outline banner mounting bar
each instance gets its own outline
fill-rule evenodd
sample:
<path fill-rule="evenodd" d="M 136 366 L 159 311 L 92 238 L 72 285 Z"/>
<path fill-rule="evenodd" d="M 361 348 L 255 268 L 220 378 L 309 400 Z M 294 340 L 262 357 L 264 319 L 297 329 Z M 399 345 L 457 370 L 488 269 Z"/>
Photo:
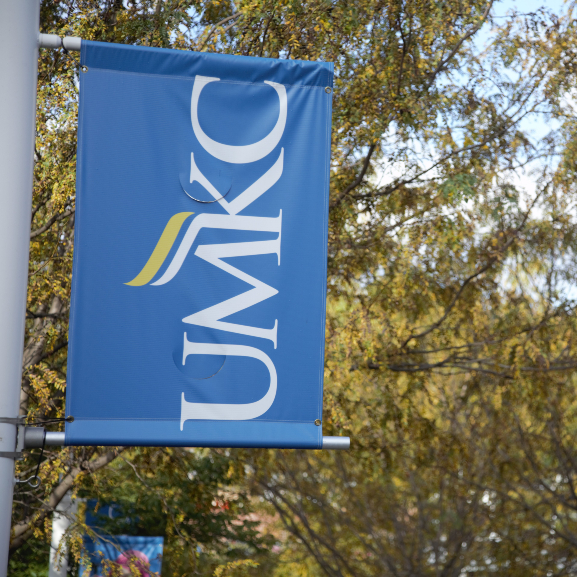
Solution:
<path fill-rule="evenodd" d="M 322 436 L 322 449 L 327 450 L 346 450 L 350 449 L 350 437 L 328 436 Z M 65 439 L 65 432 L 46 432 L 45 443 L 46 446 L 57 446 L 64 445 Z M 32 432 L 28 433 L 29 441 L 24 443 L 26 448 L 30 448 L 38 446 L 32 439 Z"/>
<path fill-rule="evenodd" d="M 322 436 L 322 449 L 329 450 L 350 450 L 350 437 L 332 436 Z"/>
<path fill-rule="evenodd" d="M 67 51 L 80 51 L 82 39 L 77 37 L 68 37 L 60 38 L 59 36 L 52 34 L 46 34 L 40 33 L 38 39 L 38 47 L 40 48 L 57 49 L 62 48 Z"/>

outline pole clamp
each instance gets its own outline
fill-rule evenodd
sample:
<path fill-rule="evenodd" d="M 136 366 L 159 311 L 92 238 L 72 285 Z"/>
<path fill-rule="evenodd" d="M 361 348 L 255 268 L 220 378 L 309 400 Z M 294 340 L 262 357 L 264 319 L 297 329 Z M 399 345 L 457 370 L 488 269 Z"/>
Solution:
<path fill-rule="evenodd" d="M 22 458 L 22 453 L 20 452 L 12 452 L 0 451 L 0 457 L 18 459 L 18 460 Z"/>
<path fill-rule="evenodd" d="M 0 417 L 0 423 L 12 424 L 17 426 L 20 425 L 24 424 L 26 417 L 24 416 L 19 416 L 17 417 L 10 418 L 6 417 Z"/>
<path fill-rule="evenodd" d="M 0 451 L 0 458 L 10 458 L 18 460 L 23 459 L 22 455 L 24 431 L 24 423 L 27 416 L 20 416 L 16 417 L 0 417 L 0 424 L 10 424 L 17 427 L 16 447 L 16 451 Z"/>
<path fill-rule="evenodd" d="M 25 427 L 24 425 L 26 416 L 22 416 L 15 417 L 0 417 L 0 424 L 10 424 L 17 427 L 16 444 L 15 451 L 0 451 L 0 458 L 10 458 L 18 460 L 22 460 L 22 451 L 24 447 L 24 431 Z"/>

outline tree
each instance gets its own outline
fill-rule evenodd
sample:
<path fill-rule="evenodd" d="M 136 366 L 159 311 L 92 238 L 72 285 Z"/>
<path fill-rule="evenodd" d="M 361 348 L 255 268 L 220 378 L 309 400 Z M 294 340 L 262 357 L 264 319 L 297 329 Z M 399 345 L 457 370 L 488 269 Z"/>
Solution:
<path fill-rule="evenodd" d="M 493 1 L 339 0 L 226 2 L 71 0 L 42 2 L 42 31 L 107 41 L 258 56 L 334 61 L 335 71 L 329 243 L 329 294 L 325 383 L 325 433 L 351 434 L 354 450 L 347 456 L 285 452 L 232 452 L 227 458 L 240 471 L 233 482 L 263 496 L 289 536 L 284 556 L 308 572 L 316 571 L 298 560 L 302 552 L 315 559 L 320 575 L 463 575 L 474 572 L 512 575 L 571 574 L 575 561 L 573 535 L 574 483 L 574 340 L 575 154 L 571 91 L 574 85 L 575 27 L 570 4 L 562 15 L 539 12 L 492 20 Z M 22 406 L 30 421 L 62 417 L 64 399 L 67 319 L 73 238 L 77 59 L 73 56 L 45 50 L 40 60 L 39 105 L 27 336 Z M 168 480 L 158 494 L 186 489 L 171 489 L 170 462 L 197 458 L 175 451 L 86 448 L 48 452 L 41 468 L 43 488 L 18 494 L 15 512 L 14 551 L 42 529 L 42 524 L 69 486 L 81 491 L 135 465 L 135 486 L 143 484 L 150 463 L 158 463 Z M 36 464 L 30 457 L 21 466 L 22 476 Z M 199 541 L 196 532 L 182 540 L 190 545 Z M 532 124 L 549 128 L 532 135 Z"/>
<path fill-rule="evenodd" d="M 407 106 L 406 122 L 396 121 L 379 139 L 380 150 L 367 147 L 357 157 L 357 173 L 333 192 L 325 405 L 333 431 L 352 435 L 354 449 L 349 456 L 285 455 L 273 475 L 266 461 L 256 479 L 261 492 L 295 540 L 296 551 L 306 548 L 326 575 L 571 575 L 575 569 L 574 525 L 575 445 L 574 257 L 575 203 L 573 107 L 569 97 L 574 81 L 572 60 L 575 26 L 570 7 L 562 17 L 541 12 L 523 17 L 511 16 L 493 29 L 488 46 L 463 45 L 458 70 L 454 68 L 422 99 Z M 406 22 L 399 37 L 415 39 L 423 28 L 423 19 Z M 374 126 L 380 119 L 363 117 L 363 126 Z M 530 126 L 548 127 L 532 136 Z"/>

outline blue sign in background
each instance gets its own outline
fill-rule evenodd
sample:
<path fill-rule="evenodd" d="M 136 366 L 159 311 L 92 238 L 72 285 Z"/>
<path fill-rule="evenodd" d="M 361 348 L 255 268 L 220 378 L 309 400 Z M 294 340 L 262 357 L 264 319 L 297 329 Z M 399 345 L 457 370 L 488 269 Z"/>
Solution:
<path fill-rule="evenodd" d="M 82 41 L 76 223 L 67 389 L 67 412 L 75 421 L 66 425 L 66 443 L 82 445 L 157 445 L 321 448 L 322 429 L 314 420 L 321 419 L 325 320 L 327 226 L 330 143 L 332 64 L 275 60 L 134 47 Z M 189 317 L 236 297 L 257 294 L 257 302 L 202 326 Z M 285 92 L 286 121 L 280 137 L 264 157 L 253 160 L 234 151 L 267 140 L 280 127 Z M 220 419 L 198 407 L 183 421 L 183 398 L 187 403 L 238 406 L 238 417 Z M 241 408 L 271 396 L 272 372 L 276 372 L 276 392 L 269 408 L 254 418 Z M 200 344 L 225 347 L 229 354 L 199 354 Z M 224 155 L 207 148 L 206 139 L 224 145 Z M 255 197 L 234 215 L 234 200 Z M 208 81 L 194 100 L 193 88 L 204 76 Z M 261 181 L 261 195 L 250 194 Z M 192 127 L 195 109 L 200 129 Z M 276 344 L 270 336 L 276 323 Z M 186 253 L 187 238 L 194 240 Z"/>
<path fill-rule="evenodd" d="M 123 574 L 132 574 L 130 570 L 131 564 L 135 569 L 139 569 L 141 577 L 149 577 L 153 576 L 160 577 L 163 552 L 164 537 L 116 536 L 107 535 L 101 539 L 94 540 L 88 537 L 84 537 L 84 546 L 89 556 L 92 566 L 89 572 L 84 566 L 80 566 L 80 577 L 103 577 L 109 574 L 110 562 Z"/>

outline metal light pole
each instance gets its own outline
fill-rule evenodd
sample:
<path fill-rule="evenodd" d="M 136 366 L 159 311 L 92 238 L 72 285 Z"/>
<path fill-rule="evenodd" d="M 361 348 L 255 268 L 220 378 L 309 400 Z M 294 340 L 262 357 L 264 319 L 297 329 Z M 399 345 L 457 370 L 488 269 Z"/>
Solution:
<path fill-rule="evenodd" d="M 68 550 L 66 547 L 60 548 L 61 542 L 72 521 L 76 514 L 78 502 L 76 500 L 72 501 L 70 490 L 59 503 L 53 516 L 52 529 L 52 535 L 49 564 L 49 577 L 66 577 L 68 574 Z"/>
<path fill-rule="evenodd" d="M 39 24 L 39 0 L 0 0 L 0 577 L 5 577 L 7 572 L 14 480 L 14 459 L 16 432 L 16 424 L 5 421 L 18 415 L 21 380 L 27 282 L 32 188 L 37 72 L 37 48 Z"/>

